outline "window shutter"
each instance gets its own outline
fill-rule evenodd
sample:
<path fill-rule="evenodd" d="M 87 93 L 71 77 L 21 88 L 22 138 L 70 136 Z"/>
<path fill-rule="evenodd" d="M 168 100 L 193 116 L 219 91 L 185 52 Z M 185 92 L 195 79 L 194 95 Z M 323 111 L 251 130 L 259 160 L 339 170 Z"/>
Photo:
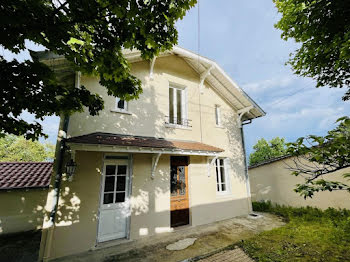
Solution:
<path fill-rule="evenodd" d="M 225 158 L 224 160 L 225 172 L 226 182 L 227 180 L 226 185 L 228 189 L 228 192 L 232 193 L 231 182 L 231 177 L 232 173 L 231 160 L 230 158 Z"/>

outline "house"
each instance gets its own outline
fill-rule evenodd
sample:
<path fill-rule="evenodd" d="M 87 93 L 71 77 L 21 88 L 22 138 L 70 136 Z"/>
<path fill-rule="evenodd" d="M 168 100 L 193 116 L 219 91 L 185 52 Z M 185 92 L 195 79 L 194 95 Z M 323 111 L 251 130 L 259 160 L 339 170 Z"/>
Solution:
<path fill-rule="evenodd" d="M 52 173 L 52 163 L 48 162 L 0 162 L 0 235 L 5 234 L 21 232 L 40 229 L 42 227 L 44 214 L 44 207 L 46 203 L 47 195 L 50 182 L 50 178 Z"/>
<path fill-rule="evenodd" d="M 301 176 L 295 177 L 288 168 L 295 166 L 293 159 L 296 157 L 288 156 L 278 157 L 249 167 L 249 176 L 250 180 L 252 201 L 270 201 L 277 204 L 298 207 L 311 206 L 326 209 L 329 207 L 350 209 L 350 204 L 348 200 L 350 194 L 346 191 L 336 191 L 330 192 L 328 191 L 315 193 L 314 197 L 305 199 L 298 193 L 294 192 L 296 185 L 304 182 L 306 180 Z M 347 184 L 350 182 L 341 175 L 346 173 L 350 173 L 350 167 L 339 170 L 329 175 L 329 180 L 342 182 Z M 308 166 L 314 166 L 311 162 Z M 328 175 L 323 178 L 327 180 Z"/>
<path fill-rule="evenodd" d="M 69 147 L 62 165 L 68 162 L 77 164 L 74 176 L 70 179 L 64 173 L 60 184 L 52 182 L 53 189 L 48 198 L 49 207 L 59 191 L 59 201 L 55 217 L 54 226 L 47 222 L 44 226 L 40 256 L 45 261 L 103 247 L 108 240 L 111 245 L 176 230 L 180 226 L 196 226 L 248 214 L 251 210 L 251 206 L 243 139 L 242 124 L 250 123 L 254 119 L 266 114 L 214 61 L 175 46 L 172 50 L 161 54 L 151 62 L 142 60 L 139 51 L 125 51 L 125 56 L 132 65 L 132 74 L 142 81 L 143 91 L 139 99 L 127 102 L 108 95 L 104 87 L 100 86 L 97 77 L 75 74 L 75 84 L 84 86 L 93 92 L 101 95 L 105 102 L 105 109 L 97 116 L 90 116 L 88 112 L 75 113 L 68 118 L 61 118 L 60 130 L 66 130 L 67 139 L 63 141 Z M 47 53 L 38 53 L 42 61 L 68 72 L 63 58 Z M 68 76 L 64 79 L 74 79 Z M 56 168 L 56 175 L 60 173 Z"/>

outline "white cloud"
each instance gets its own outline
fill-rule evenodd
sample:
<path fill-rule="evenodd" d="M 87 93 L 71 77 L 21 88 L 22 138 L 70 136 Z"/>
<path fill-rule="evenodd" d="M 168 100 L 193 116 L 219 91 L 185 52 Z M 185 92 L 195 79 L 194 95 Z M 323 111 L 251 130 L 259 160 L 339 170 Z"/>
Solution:
<path fill-rule="evenodd" d="M 249 83 L 242 85 L 242 87 L 247 93 L 251 93 L 258 94 L 264 92 L 273 90 L 278 89 L 289 86 L 295 79 L 295 77 L 288 75 L 284 75 L 286 76 L 281 76 L 256 82 Z"/>

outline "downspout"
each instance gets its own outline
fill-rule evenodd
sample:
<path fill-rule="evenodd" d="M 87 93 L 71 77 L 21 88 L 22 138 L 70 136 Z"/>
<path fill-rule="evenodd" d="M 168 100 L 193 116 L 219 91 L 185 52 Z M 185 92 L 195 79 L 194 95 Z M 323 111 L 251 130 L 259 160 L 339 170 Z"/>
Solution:
<path fill-rule="evenodd" d="M 252 211 L 251 197 L 250 182 L 248 172 L 248 164 L 246 155 L 245 142 L 244 135 L 243 126 L 242 124 L 241 131 L 242 145 L 243 149 L 244 159 L 245 171 L 246 183 L 246 187 L 248 203 L 248 210 L 250 214 Z"/>
<path fill-rule="evenodd" d="M 69 116 L 65 115 L 63 121 L 63 126 L 61 131 L 59 135 L 61 138 L 59 148 L 59 152 L 57 156 L 57 169 L 55 177 L 52 200 L 52 205 L 49 219 L 47 227 L 47 235 L 44 252 L 43 257 L 43 261 L 47 261 L 50 256 L 50 254 L 52 243 L 53 234 L 55 225 L 55 220 L 57 212 L 59 200 L 60 188 L 62 179 L 63 167 L 63 161 L 66 147 L 65 143 L 69 122 Z"/>
<path fill-rule="evenodd" d="M 61 138 L 59 142 L 59 152 L 57 156 L 57 168 L 54 185 L 53 191 L 52 204 L 50 215 L 47 227 L 47 235 L 43 255 L 43 261 L 47 261 L 49 259 L 51 250 L 53 234 L 55 225 L 55 221 L 58 207 L 60 190 L 62 178 L 63 168 L 63 163 L 66 147 L 66 142 L 67 134 L 69 123 L 69 115 L 64 115 L 62 128 L 59 133 L 59 137 Z M 75 72 L 75 87 L 80 87 L 80 72 Z"/>
<path fill-rule="evenodd" d="M 248 164 L 246 154 L 245 143 L 243 127 L 242 120 L 243 115 L 249 112 L 249 111 L 254 108 L 252 106 L 248 107 L 238 111 L 239 116 L 238 117 L 237 122 L 238 120 L 238 125 L 241 131 L 242 145 L 243 149 L 244 161 L 245 175 L 246 181 L 247 203 L 248 201 L 248 212 L 250 213 L 253 211 L 252 208 L 251 198 L 250 183 L 248 171 Z"/>

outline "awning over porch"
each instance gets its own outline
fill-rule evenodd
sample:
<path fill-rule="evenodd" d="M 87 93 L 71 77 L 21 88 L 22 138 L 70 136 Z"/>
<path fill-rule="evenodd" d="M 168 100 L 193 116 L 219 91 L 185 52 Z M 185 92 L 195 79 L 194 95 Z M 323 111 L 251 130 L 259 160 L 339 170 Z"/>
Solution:
<path fill-rule="evenodd" d="M 68 144 L 74 147 L 75 150 L 92 150 L 92 148 L 100 148 L 100 151 L 129 152 L 152 153 L 169 153 L 195 155 L 215 155 L 224 151 L 223 149 L 195 141 L 172 140 L 161 138 L 115 134 L 99 132 L 95 132 L 90 134 L 68 138 L 67 141 Z"/>

